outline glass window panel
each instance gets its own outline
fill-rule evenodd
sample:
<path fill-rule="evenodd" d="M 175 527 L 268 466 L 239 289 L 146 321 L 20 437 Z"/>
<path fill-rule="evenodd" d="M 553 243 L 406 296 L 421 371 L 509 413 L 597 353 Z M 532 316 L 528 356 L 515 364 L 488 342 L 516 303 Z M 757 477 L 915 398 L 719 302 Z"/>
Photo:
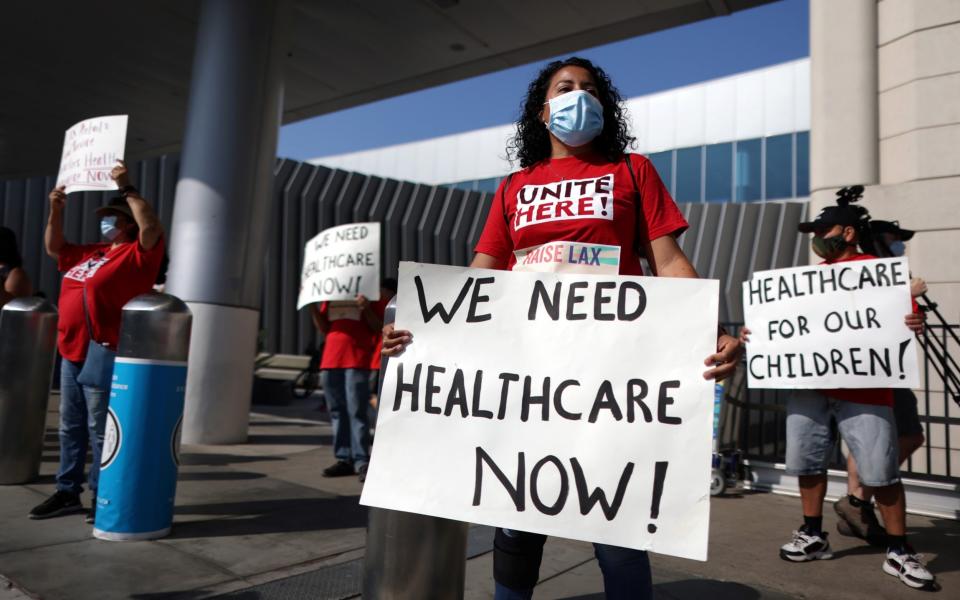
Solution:
<path fill-rule="evenodd" d="M 793 162 L 792 158 L 793 144 L 793 135 L 788 133 L 783 135 L 773 136 L 766 138 L 766 162 L 765 166 L 766 174 L 765 184 L 766 188 L 765 199 L 776 199 L 789 198 L 793 196 L 792 184 Z"/>
<path fill-rule="evenodd" d="M 733 143 L 721 143 L 706 146 L 706 164 L 705 201 L 710 202 L 725 202 L 732 200 L 732 184 L 733 176 L 732 169 Z"/>
<path fill-rule="evenodd" d="M 674 191 L 671 187 L 672 175 L 672 160 L 673 150 L 661 152 L 653 153 L 647 156 L 653 165 L 664 184 L 670 191 L 672 196 Z"/>
<path fill-rule="evenodd" d="M 761 199 L 761 139 L 756 139 L 739 141 L 736 143 L 735 200 L 740 201 L 752 201 Z"/>
<path fill-rule="evenodd" d="M 798 132 L 796 135 L 796 149 L 797 153 L 796 168 L 797 171 L 796 176 L 796 193 L 798 197 L 804 197 L 809 195 L 809 132 Z"/>
<path fill-rule="evenodd" d="M 676 186 L 675 199 L 680 202 L 701 202 L 701 163 L 702 147 L 677 149 Z"/>

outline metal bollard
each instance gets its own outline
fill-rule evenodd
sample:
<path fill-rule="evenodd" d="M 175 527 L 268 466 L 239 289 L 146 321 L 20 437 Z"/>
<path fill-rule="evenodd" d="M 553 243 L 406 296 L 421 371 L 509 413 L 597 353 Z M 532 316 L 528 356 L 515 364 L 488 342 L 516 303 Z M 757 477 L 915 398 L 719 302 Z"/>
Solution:
<path fill-rule="evenodd" d="M 20 484 L 35 479 L 39 473 L 44 439 L 45 423 L 56 350 L 57 310 L 42 297 L 14 298 L 0 310 L 0 484 Z"/>
<path fill-rule="evenodd" d="M 147 294 L 136 297 L 124 306 L 117 357 L 115 361 L 101 461 L 101 468 L 93 535 L 99 539 L 119 541 L 155 539 L 168 534 L 172 524 L 179 460 L 180 433 L 183 414 L 187 363 L 192 316 L 187 306 L 176 297 L 164 294 Z"/>
<path fill-rule="evenodd" d="M 433 600 L 462 600 L 464 593 L 468 524 L 443 518 L 370 507 L 368 521 L 362 597 L 383 600 L 406 600 L 412 598 L 429 598 Z M 395 296 L 386 306 L 384 322 L 388 324 L 395 322 L 396 302 Z M 381 390 L 389 359 L 383 359 L 381 367 L 380 386 Z"/>

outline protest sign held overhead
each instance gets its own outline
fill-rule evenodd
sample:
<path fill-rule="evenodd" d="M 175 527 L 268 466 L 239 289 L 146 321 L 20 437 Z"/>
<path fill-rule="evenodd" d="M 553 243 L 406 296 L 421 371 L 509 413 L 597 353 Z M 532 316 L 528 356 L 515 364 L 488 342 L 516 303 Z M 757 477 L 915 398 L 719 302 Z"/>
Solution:
<path fill-rule="evenodd" d="M 118 185 L 110 178 L 110 172 L 119 159 L 123 161 L 128 119 L 128 115 L 114 115 L 92 118 L 79 122 L 66 131 L 63 150 L 57 184 L 66 186 L 65 192 L 116 190 Z"/>
<path fill-rule="evenodd" d="M 703 379 L 704 358 L 716 351 L 718 282 L 709 280 L 498 271 L 405 263 L 400 264 L 396 327 L 414 332 L 414 340 L 399 357 L 389 359 L 380 401 L 376 443 L 361 500 L 361 504 L 706 560 L 708 538 L 713 382 Z"/>
<path fill-rule="evenodd" d="M 358 294 L 363 295 L 369 300 L 378 300 L 380 296 L 380 223 L 373 222 L 348 224 L 326 229 L 307 242 L 304 249 L 304 259 L 297 308 L 301 309 L 308 304 L 324 301 L 353 300 Z"/>
<path fill-rule="evenodd" d="M 756 272 L 752 279 L 743 283 L 743 301 L 746 326 L 752 331 L 747 348 L 748 386 L 755 388 L 806 389 L 855 388 L 911 388 L 919 385 L 915 335 L 904 324 L 904 318 L 912 309 L 908 260 L 901 258 L 848 261 L 832 264 Z"/>

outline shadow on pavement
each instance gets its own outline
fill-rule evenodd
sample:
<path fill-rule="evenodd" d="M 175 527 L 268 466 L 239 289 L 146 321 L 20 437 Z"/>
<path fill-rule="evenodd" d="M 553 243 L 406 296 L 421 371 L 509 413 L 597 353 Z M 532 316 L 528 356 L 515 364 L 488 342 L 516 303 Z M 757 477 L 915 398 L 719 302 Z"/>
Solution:
<path fill-rule="evenodd" d="M 251 456 L 238 455 L 214 453 L 189 453 L 185 452 L 180 454 L 180 461 L 181 465 L 201 466 L 224 466 L 237 463 L 262 462 L 269 461 L 283 461 L 288 459 L 283 456 L 276 456 L 272 455 L 266 456 L 261 455 Z"/>
<path fill-rule="evenodd" d="M 332 435 L 326 434 L 322 435 L 298 434 L 291 435 L 287 434 L 249 434 L 246 444 L 287 445 L 315 445 L 332 446 L 333 439 Z"/>
<path fill-rule="evenodd" d="M 181 472 L 178 476 L 178 481 L 217 481 L 240 480 L 248 480 L 265 478 L 266 474 L 242 471 L 222 471 L 218 472 Z"/>
<path fill-rule="evenodd" d="M 219 518 L 197 521 L 175 522 L 169 539 L 236 536 L 276 533 L 299 533 L 311 531 L 366 527 L 367 509 L 359 504 L 359 496 L 339 496 L 332 498 L 302 498 L 176 506 L 175 515 L 215 515 Z"/>

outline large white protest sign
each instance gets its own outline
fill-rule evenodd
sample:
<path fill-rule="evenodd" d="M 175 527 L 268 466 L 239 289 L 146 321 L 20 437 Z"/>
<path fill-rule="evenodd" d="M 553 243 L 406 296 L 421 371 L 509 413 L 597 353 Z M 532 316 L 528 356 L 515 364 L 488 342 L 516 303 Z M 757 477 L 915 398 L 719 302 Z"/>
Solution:
<path fill-rule="evenodd" d="M 354 300 L 359 293 L 371 300 L 380 300 L 380 224 L 376 222 L 341 225 L 326 229 L 307 242 L 304 249 L 304 259 L 297 308 L 301 309 L 308 304 L 323 301 Z"/>
<path fill-rule="evenodd" d="M 400 357 L 389 360 L 380 402 L 376 439 L 361 504 L 706 560 L 714 383 L 703 378 L 704 359 L 715 351 L 719 283 L 707 280 L 499 271 L 400 263 L 396 327 L 413 331 L 414 340 Z"/>
<path fill-rule="evenodd" d="M 92 118 L 79 122 L 66 131 L 57 185 L 66 185 L 66 194 L 78 191 L 99 191 L 118 189 L 115 183 L 110 177 L 110 172 L 119 159 L 123 161 L 128 119 L 128 115 L 115 115 Z"/>
<path fill-rule="evenodd" d="M 749 387 L 756 388 L 830 389 L 835 388 L 906 388 L 919 386 L 915 335 L 905 326 L 904 317 L 912 310 L 909 269 L 906 257 L 873 260 L 847 261 L 833 264 L 756 272 L 752 279 L 743 283 L 743 301 L 746 326 L 751 330 L 747 361 Z"/>

